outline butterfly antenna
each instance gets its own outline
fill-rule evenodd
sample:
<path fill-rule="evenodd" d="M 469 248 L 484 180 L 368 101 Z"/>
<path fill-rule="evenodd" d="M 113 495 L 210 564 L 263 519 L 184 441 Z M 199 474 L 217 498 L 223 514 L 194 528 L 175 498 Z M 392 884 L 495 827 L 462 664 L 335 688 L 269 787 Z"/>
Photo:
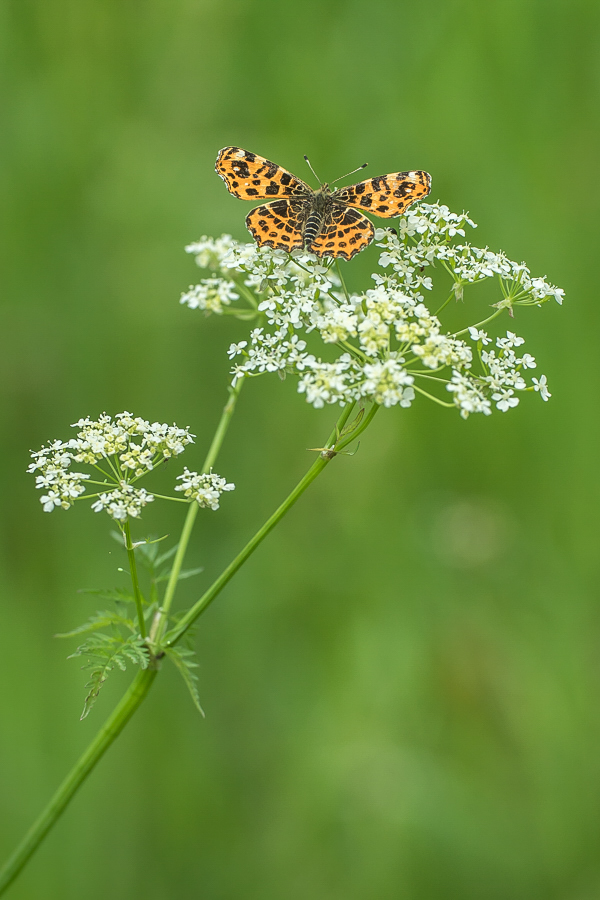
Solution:
<path fill-rule="evenodd" d="M 308 165 L 312 173 L 315 177 L 321 186 L 323 184 L 316 174 L 309 160 L 308 156 L 304 155 L 304 158 Z"/>
<path fill-rule="evenodd" d="M 341 180 L 367 167 L 368 163 L 365 163 L 360 166 L 359 167 L 343 176 L 338 177 L 338 179 L 336 179 L 332 182 L 329 184 L 333 184 L 340 180 Z"/>

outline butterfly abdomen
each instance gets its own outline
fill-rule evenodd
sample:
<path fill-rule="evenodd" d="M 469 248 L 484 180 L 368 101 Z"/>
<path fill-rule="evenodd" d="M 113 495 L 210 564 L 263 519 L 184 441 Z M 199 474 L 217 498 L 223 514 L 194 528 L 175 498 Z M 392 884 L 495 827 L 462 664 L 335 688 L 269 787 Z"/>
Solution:
<path fill-rule="evenodd" d="M 324 185 L 321 190 L 314 195 L 309 210 L 304 229 L 304 248 L 311 250 L 313 243 L 321 233 L 326 216 L 331 207 L 331 203 L 330 194 L 327 185 Z"/>
<path fill-rule="evenodd" d="M 308 217 L 304 232 L 304 245 L 305 249 L 310 249 L 313 242 L 321 232 L 323 220 L 322 214 L 318 212 L 311 212 Z"/>

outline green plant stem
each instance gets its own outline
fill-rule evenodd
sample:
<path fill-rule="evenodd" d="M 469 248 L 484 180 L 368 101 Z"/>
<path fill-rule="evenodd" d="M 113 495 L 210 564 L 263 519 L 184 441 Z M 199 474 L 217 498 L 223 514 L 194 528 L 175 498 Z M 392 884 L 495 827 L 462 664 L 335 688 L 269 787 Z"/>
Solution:
<path fill-rule="evenodd" d="M 130 571 L 134 593 L 140 632 L 142 639 L 146 638 L 147 635 L 143 609 L 143 602 L 137 573 L 137 569 L 135 557 L 135 551 L 132 544 L 129 520 L 127 519 L 123 528 L 123 532 L 125 539 L 125 544 L 128 556 Z"/>
<path fill-rule="evenodd" d="M 178 582 L 182 565 L 199 508 L 198 503 L 194 501 L 190 503 L 165 591 L 162 605 L 155 615 L 150 632 L 150 639 L 153 644 L 160 641 L 162 636 Z M 236 406 L 237 401 L 245 379 L 241 378 L 230 389 L 229 396 L 202 467 L 202 473 L 208 472 L 214 464 L 221 447 Z"/>
<path fill-rule="evenodd" d="M 122 730 L 147 694 L 157 673 L 157 669 L 146 669 L 138 673 L 127 691 L 115 709 L 59 788 L 47 806 L 32 826 L 0 872 L 0 897 L 15 879 L 64 810 L 78 789 L 100 759 Z"/>
<path fill-rule="evenodd" d="M 455 338 L 467 333 L 471 327 L 477 328 L 478 329 L 482 326 L 488 323 L 498 317 L 507 307 L 503 307 L 498 309 L 492 314 L 488 317 L 472 326 L 470 326 L 454 333 L 453 333 L 452 337 L 456 337 Z"/>
<path fill-rule="evenodd" d="M 333 458 L 321 453 L 305 475 L 284 501 L 202 596 L 179 621 L 176 627 L 165 635 L 164 642 L 165 646 L 173 646 L 179 641 L 199 616 L 217 596 L 233 576 L 274 527 Z M 324 448 L 333 448 L 353 409 L 353 404 L 349 404 L 344 410 L 338 420 Z"/>

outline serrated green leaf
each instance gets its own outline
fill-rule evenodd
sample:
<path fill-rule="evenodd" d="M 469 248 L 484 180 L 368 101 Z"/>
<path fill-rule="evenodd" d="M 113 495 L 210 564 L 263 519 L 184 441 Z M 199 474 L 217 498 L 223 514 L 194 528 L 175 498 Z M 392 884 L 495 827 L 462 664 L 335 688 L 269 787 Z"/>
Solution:
<path fill-rule="evenodd" d="M 98 633 L 89 638 L 66 658 L 69 659 L 88 654 L 91 655 L 103 654 L 106 649 L 117 644 L 123 644 L 123 639 L 116 636 L 112 636 L 101 633 Z"/>
<path fill-rule="evenodd" d="M 84 701 L 84 706 L 81 719 L 85 718 L 89 713 L 111 671 L 116 667 L 124 671 L 130 662 L 139 665 L 143 670 L 149 666 L 149 650 L 139 637 L 132 636 L 125 640 L 121 637 L 98 633 L 94 635 L 77 648 L 75 652 L 68 657 L 87 656 L 89 661 L 81 668 L 91 669 L 90 678 L 86 685 L 88 693 Z"/>
<path fill-rule="evenodd" d="M 182 647 L 174 647 L 170 648 L 166 648 L 166 654 L 172 661 L 180 673 L 189 691 L 194 704 L 204 718 L 205 714 L 202 708 L 197 687 L 197 677 L 192 670 L 199 665 L 192 659 L 195 655 L 193 651 Z"/>
<path fill-rule="evenodd" d="M 80 588 L 77 593 L 82 593 L 97 596 L 102 599 L 112 601 L 116 603 L 135 603 L 135 596 L 128 590 L 123 588 L 103 589 Z"/>
<path fill-rule="evenodd" d="M 98 630 L 112 625 L 117 626 L 122 625 L 135 633 L 137 629 L 133 620 L 126 616 L 122 615 L 117 612 L 104 611 L 95 613 L 89 620 L 78 627 L 68 632 L 55 634 L 56 638 L 66 638 L 89 632 Z"/>

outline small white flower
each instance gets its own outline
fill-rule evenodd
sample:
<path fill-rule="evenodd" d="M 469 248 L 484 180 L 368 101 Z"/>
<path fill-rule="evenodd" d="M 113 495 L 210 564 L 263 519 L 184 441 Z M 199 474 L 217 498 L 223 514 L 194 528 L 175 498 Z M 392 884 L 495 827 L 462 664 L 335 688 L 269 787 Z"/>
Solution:
<path fill-rule="evenodd" d="M 43 495 L 40 499 L 40 501 L 43 505 L 43 512 L 50 512 L 59 507 L 63 506 L 63 502 L 59 494 L 55 491 L 49 491 L 48 495 Z M 68 508 L 68 505 L 63 508 Z"/>
<path fill-rule="evenodd" d="M 238 343 L 232 343 L 227 351 L 229 359 L 232 359 L 236 356 L 243 352 L 244 348 L 248 345 L 246 341 L 242 341 Z"/>
<path fill-rule="evenodd" d="M 515 392 L 511 389 L 501 392 L 496 392 L 492 394 L 492 400 L 496 401 L 496 407 L 500 410 L 504 412 L 508 411 L 509 408 L 516 407 L 519 403 L 519 399 L 513 396 Z"/>
<path fill-rule="evenodd" d="M 536 363 L 535 359 L 531 354 L 525 353 L 521 360 L 522 365 L 526 368 L 536 368 Z"/>
<path fill-rule="evenodd" d="M 469 327 L 469 331 L 471 338 L 474 342 L 481 342 L 483 346 L 491 343 L 491 339 L 484 330 L 479 330 L 474 326 Z"/>
<path fill-rule="evenodd" d="M 539 380 L 534 377 L 532 379 L 534 390 L 539 393 L 543 400 L 546 401 L 552 396 L 548 389 L 547 383 L 547 379 L 545 375 L 541 375 Z"/>
<path fill-rule="evenodd" d="M 511 349 L 521 345 L 525 342 L 524 339 L 509 331 L 507 331 L 507 338 L 497 338 L 496 343 L 497 347 L 503 349 Z"/>

